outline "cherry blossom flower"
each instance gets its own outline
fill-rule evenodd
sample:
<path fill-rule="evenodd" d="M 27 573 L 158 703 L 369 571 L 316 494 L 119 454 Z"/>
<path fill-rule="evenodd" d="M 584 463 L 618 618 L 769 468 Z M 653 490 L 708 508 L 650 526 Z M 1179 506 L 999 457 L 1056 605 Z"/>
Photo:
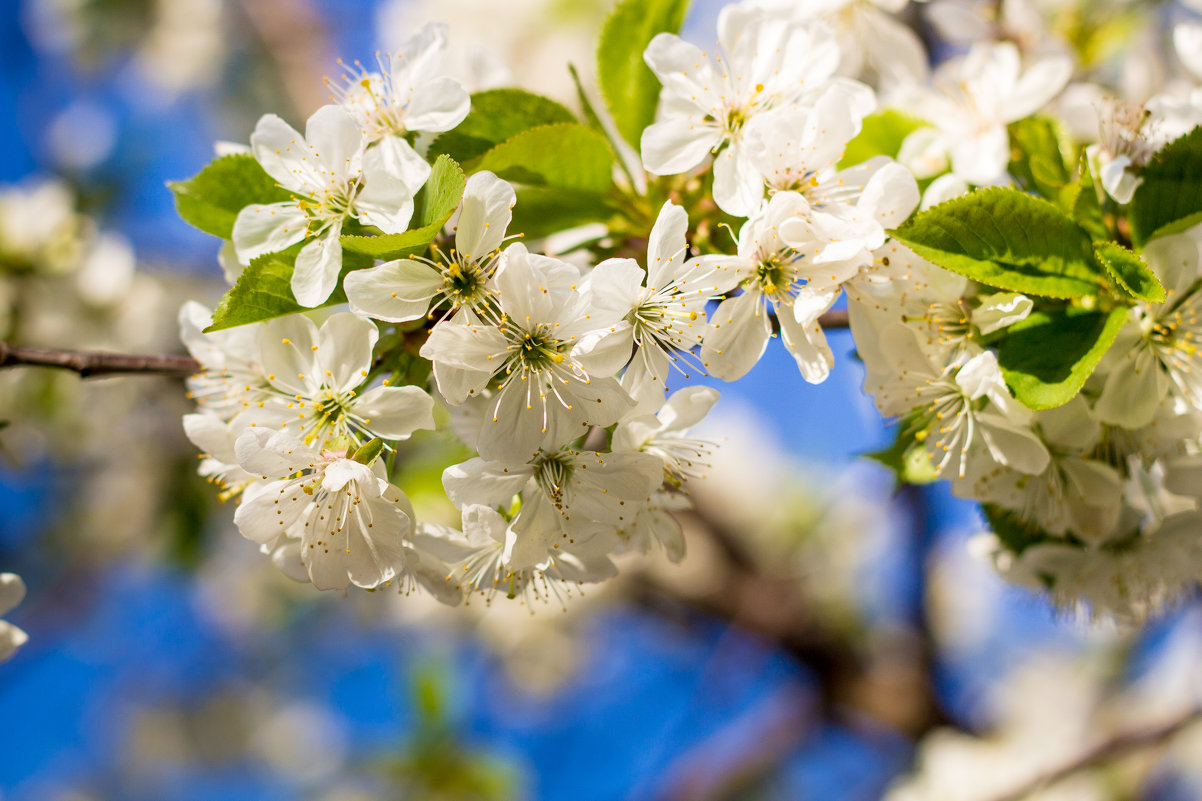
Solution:
<path fill-rule="evenodd" d="M 348 72 L 341 77 L 341 83 L 327 79 L 326 84 L 333 94 L 331 98 L 352 114 L 364 133 L 367 146 L 376 151 L 386 166 L 416 189 L 424 184 L 430 172 L 430 166 L 416 151 L 409 140 L 414 133 L 448 131 L 458 126 L 470 111 L 470 97 L 461 84 L 443 73 L 442 63 L 447 41 L 447 25 L 439 23 L 428 23 L 415 35 L 401 44 L 395 53 L 378 56 L 380 70 L 376 72 L 365 70 L 357 61 L 350 65 L 339 63 Z"/>
<path fill-rule="evenodd" d="M 958 176 L 972 184 L 984 185 L 1003 180 L 1010 155 L 1009 138 L 1005 125 L 1036 113 L 1063 89 L 1072 73 L 1072 62 L 1066 55 L 1056 53 L 1033 57 L 1024 69 L 1018 50 L 1012 43 L 976 43 L 966 55 L 946 61 L 937 71 L 933 81 L 936 91 L 915 90 L 909 98 L 919 115 L 936 125 L 940 133 L 940 144 L 950 155 L 951 170 Z"/>
<path fill-rule="evenodd" d="M 584 434 L 586 425 L 610 425 L 634 405 L 613 376 L 630 356 L 620 340 L 605 337 L 619 324 L 619 312 L 593 308 L 588 302 L 578 270 L 568 263 L 530 253 L 520 243 L 509 246 L 495 277 L 500 318 L 486 321 L 464 312 L 435 326 L 419 353 L 432 361 L 439 389 L 452 405 L 482 392 L 495 378 L 499 385 L 490 400 L 492 413 L 486 418 L 476 445 L 483 457 L 523 463 L 538 451 L 545 437 L 560 443 Z"/>
<path fill-rule="evenodd" d="M 242 534 L 256 543 L 277 546 L 279 536 L 300 540 L 300 559 L 317 589 L 344 589 L 350 584 L 371 589 L 393 580 L 403 571 L 408 549 L 405 540 L 414 529 L 413 511 L 403 492 L 375 474 L 371 468 L 342 454 L 313 448 L 288 433 L 254 428 L 245 430 L 235 443 L 238 462 L 245 471 L 260 476 L 267 484 L 239 505 L 234 520 Z"/>
<path fill-rule="evenodd" d="M 560 549 L 573 547 L 597 537 L 612 539 L 615 527 L 632 519 L 640 504 L 645 503 L 662 478 L 662 462 L 656 455 L 635 452 L 603 453 L 562 448 L 541 451 L 526 463 L 491 461 L 479 457 L 445 469 L 442 482 L 451 501 L 461 509 L 473 503 L 491 507 L 508 506 L 516 495 L 522 494 L 522 504 L 507 536 L 504 557 L 506 566 L 520 570 L 543 564 Z"/>
<path fill-rule="evenodd" d="M 839 50 L 825 26 L 776 19 L 747 7 L 734 5 L 723 8 L 718 21 L 720 52 L 712 61 L 706 52 L 670 33 L 658 34 L 648 46 L 643 57 L 664 86 L 661 95 L 662 120 L 648 127 L 642 135 L 641 150 L 644 167 L 655 175 L 671 175 L 698 167 L 712 151 L 717 153 L 714 169 L 714 199 L 720 207 L 731 214 L 747 216 L 758 208 L 764 191 L 755 170 L 748 166 L 742 135 L 744 126 L 759 115 L 799 100 L 806 92 L 815 91 L 836 72 Z"/>
<path fill-rule="evenodd" d="M 642 407 L 653 411 L 662 404 L 666 378 L 672 366 L 688 360 L 691 351 L 702 342 L 708 303 L 712 298 L 733 287 L 738 274 L 733 270 L 723 270 L 720 265 L 728 257 L 704 256 L 686 261 L 688 218 L 682 208 L 668 201 L 662 208 L 648 239 L 647 270 L 632 259 L 609 259 L 597 265 L 587 281 L 588 301 L 592 308 L 618 314 L 621 321 L 609 338 L 619 338 L 624 352 L 634 354 L 621 379 L 622 385 Z"/>
<path fill-rule="evenodd" d="M 362 315 L 390 322 L 405 322 L 425 315 L 432 304 L 449 303 L 452 310 L 463 307 L 480 309 L 491 296 L 489 282 L 496 268 L 499 254 L 516 200 L 513 188 L 490 172 L 484 171 L 472 175 L 467 182 L 455 231 L 455 247 L 447 254 L 439 253 L 439 260 L 412 258 L 390 261 L 373 268 L 351 272 L 343 282 L 352 310 Z"/>
<path fill-rule="evenodd" d="M 289 315 L 266 322 L 259 331 L 262 366 L 270 392 L 265 399 L 246 403 L 240 419 L 245 423 L 285 429 L 294 436 L 325 447 L 357 446 L 377 436 L 389 440 L 403 440 L 418 429 L 433 429 L 433 399 L 418 386 L 377 386 L 360 393 L 370 373 L 373 349 L 379 335 L 374 323 L 347 312 L 331 315 L 320 328 L 302 314 Z"/>
<path fill-rule="evenodd" d="M 262 167 L 283 188 L 297 196 L 295 200 L 271 204 L 251 204 L 240 211 L 234 223 L 233 240 L 239 260 L 246 264 L 258 256 L 282 250 L 309 238 L 297 256 L 291 283 L 293 294 L 302 306 L 316 306 L 324 302 L 335 288 L 342 263 L 340 237 L 345 220 L 352 217 L 391 234 L 405 231 L 413 211 L 413 197 L 422 183 L 389 164 L 378 147 L 364 153 L 364 135 L 353 117 L 339 106 L 323 106 L 308 119 L 304 138 L 275 114 L 261 117 L 251 137 L 252 152 Z"/>
<path fill-rule="evenodd" d="M 18 575 L 11 573 L 0 573 L 0 615 L 5 614 L 18 605 L 24 597 L 26 592 L 25 584 Z M 0 620 L 0 662 L 6 661 L 12 657 L 18 649 L 28 641 L 28 635 L 20 628 L 4 620 Z"/>

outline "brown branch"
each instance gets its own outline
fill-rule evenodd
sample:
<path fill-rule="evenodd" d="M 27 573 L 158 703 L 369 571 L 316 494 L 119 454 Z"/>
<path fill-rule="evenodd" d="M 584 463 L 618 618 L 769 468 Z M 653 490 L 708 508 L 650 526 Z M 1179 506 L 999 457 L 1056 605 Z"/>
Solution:
<path fill-rule="evenodd" d="M 1079 755 L 1069 762 L 1037 777 L 1016 789 L 993 799 L 993 801 L 1019 801 L 1033 793 L 1050 786 L 1081 771 L 1127 755 L 1140 750 L 1160 745 L 1193 724 L 1202 721 L 1202 707 L 1195 707 L 1173 720 L 1152 728 L 1121 733 L 1110 739 Z"/>
<path fill-rule="evenodd" d="M 824 329 L 849 328 L 849 315 L 847 311 L 841 310 L 832 310 L 821 315 L 818 321 L 820 326 Z"/>
<path fill-rule="evenodd" d="M 180 377 L 191 375 L 200 369 L 199 363 L 186 356 L 144 354 L 129 354 L 100 351 L 83 351 L 29 347 L 0 342 L 0 369 L 19 366 L 31 366 L 48 367 L 69 370 L 77 373 L 83 378 L 103 377 L 116 375 L 153 374 Z"/>
<path fill-rule="evenodd" d="M 184 377 L 200 371 L 201 365 L 191 357 L 153 354 L 136 354 L 29 347 L 0 342 L 0 369 L 21 366 L 36 366 L 63 369 L 77 372 L 83 379 L 118 375 L 151 374 Z M 825 313 L 818 321 L 825 328 L 842 328 L 848 325 L 848 312 L 835 310 Z"/>

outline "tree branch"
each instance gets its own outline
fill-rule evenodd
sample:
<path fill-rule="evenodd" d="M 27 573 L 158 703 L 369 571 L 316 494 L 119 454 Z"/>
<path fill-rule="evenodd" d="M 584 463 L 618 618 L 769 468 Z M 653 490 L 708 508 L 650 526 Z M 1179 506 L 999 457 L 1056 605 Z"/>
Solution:
<path fill-rule="evenodd" d="M 98 351 L 83 351 L 29 347 L 0 342 L 0 369 L 19 366 L 38 366 L 69 370 L 77 373 L 83 378 L 103 377 L 118 375 L 152 374 L 182 377 L 190 375 L 201 369 L 199 363 L 189 357 L 172 355 L 132 354 Z"/>
<path fill-rule="evenodd" d="M 154 354 L 130 354 L 111 352 L 28 347 L 0 342 L 0 369 L 21 366 L 35 366 L 57 368 L 76 372 L 83 378 L 104 377 L 118 375 L 151 374 L 184 377 L 200 371 L 201 365 L 191 357 Z M 849 325 L 847 312 L 835 310 L 822 315 L 819 322 L 825 329 L 845 328 Z"/>
<path fill-rule="evenodd" d="M 1189 726 L 1202 720 L 1202 707 L 1195 707 L 1173 720 L 1155 727 L 1122 733 L 1082 753 L 1064 765 L 1040 775 L 1018 788 L 1003 795 L 995 797 L 992 801 L 1019 801 L 1037 791 L 1052 785 L 1078 772 L 1127 755 L 1145 748 L 1150 748 L 1162 744 Z"/>
<path fill-rule="evenodd" d="M 821 327 L 825 329 L 849 328 L 849 315 L 847 311 L 841 310 L 832 310 L 821 315 L 818 321 Z"/>

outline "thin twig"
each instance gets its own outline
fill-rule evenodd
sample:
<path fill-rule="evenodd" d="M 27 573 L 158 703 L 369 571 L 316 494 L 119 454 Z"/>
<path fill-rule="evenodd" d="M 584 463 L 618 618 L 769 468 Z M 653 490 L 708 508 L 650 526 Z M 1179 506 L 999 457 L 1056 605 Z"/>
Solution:
<path fill-rule="evenodd" d="M 83 378 L 103 377 L 117 375 L 151 374 L 184 377 L 197 372 L 201 367 L 195 360 L 185 356 L 146 354 L 129 354 L 112 352 L 54 349 L 19 346 L 0 341 L 0 369 L 18 366 L 38 366 L 69 370 L 77 373 Z"/>
<path fill-rule="evenodd" d="M 1127 755 L 1140 750 L 1160 745 L 1191 725 L 1202 720 L 1202 707 L 1195 707 L 1173 720 L 1155 727 L 1122 733 L 1084 752 L 1065 764 L 1041 775 L 1012 791 L 991 800 L 994 801 L 1019 801 L 1033 793 L 1050 786 L 1081 771 Z"/>
<path fill-rule="evenodd" d="M 19 366 L 35 366 L 56 368 L 74 371 L 84 378 L 138 374 L 153 374 L 184 377 L 200 371 L 201 365 L 193 359 L 183 356 L 152 354 L 130 354 L 110 352 L 29 347 L 0 342 L 0 369 Z M 847 327 L 847 312 L 835 310 L 825 313 L 818 321 L 825 329 Z"/>
<path fill-rule="evenodd" d="M 849 328 L 849 315 L 847 311 L 843 310 L 832 310 L 821 315 L 818 321 L 820 326 L 824 329 L 828 329 Z"/>

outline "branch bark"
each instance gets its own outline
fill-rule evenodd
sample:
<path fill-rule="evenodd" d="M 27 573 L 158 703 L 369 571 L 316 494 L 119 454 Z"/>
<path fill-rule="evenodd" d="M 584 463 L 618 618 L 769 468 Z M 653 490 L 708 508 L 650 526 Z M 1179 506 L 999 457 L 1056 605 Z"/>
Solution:
<path fill-rule="evenodd" d="M 108 377 L 118 375 L 154 374 L 178 377 L 185 377 L 199 371 L 202 365 L 190 357 L 158 354 L 130 354 L 110 352 L 28 347 L 0 341 L 0 369 L 23 366 L 48 367 L 69 370 L 77 373 L 83 378 Z M 845 328 L 849 325 L 847 312 L 835 310 L 825 313 L 818 322 L 826 329 Z"/>
<path fill-rule="evenodd" d="M 175 377 L 184 377 L 199 371 L 200 365 L 193 358 L 183 356 L 150 354 L 130 354 L 100 351 L 85 351 L 29 347 L 0 342 L 0 369 L 21 366 L 37 366 L 69 370 L 77 373 L 83 378 L 107 377 L 118 375 L 163 375 Z"/>
<path fill-rule="evenodd" d="M 1190 726 L 1202 720 L 1202 707 L 1194 707 L 1175 719 L 1154 727 L 1136 731 L 1124 732 L 1084 752 L 1069 762 L 1037 777 L 1008 793 L 996 797 L 991 801 L 1020 801 L 1035 792 L 1050 786 L 1079 772 L 1144 749 L 1160 745 Z"/>

